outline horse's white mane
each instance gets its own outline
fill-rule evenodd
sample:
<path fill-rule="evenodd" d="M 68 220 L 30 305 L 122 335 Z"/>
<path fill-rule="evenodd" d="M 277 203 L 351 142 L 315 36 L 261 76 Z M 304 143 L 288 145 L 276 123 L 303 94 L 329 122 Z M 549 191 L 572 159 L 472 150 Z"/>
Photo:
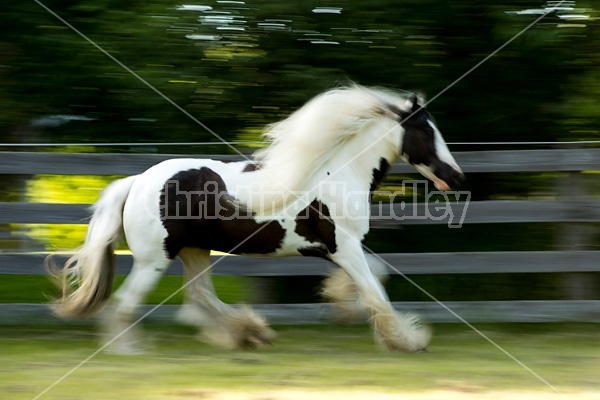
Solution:
<path fill-rule="evenodd" d="M 292 192 L 305 189 L 305 185 L 315 172 L 343 146 L 362 132 L 374 119 L 384 117 L 388 122 L 398 118 L 391 108 L 406 109 L 406 98 L 386 89 L 369 88 L 353 84 L 348 86 L 335 88 L 316 96 L 302 107 L 283 120 L 268 126 L 263 138 L 270 142 L 270 146 L 254 153 L 253 157 L 261 166 L 262 196 L 267 195 L 262 198 L 260 211 L 275 211 L 282 208 L 287 201 L 285 197 Z M 253 198 L 251 207 L 256 211 L 260 210 Z"/>

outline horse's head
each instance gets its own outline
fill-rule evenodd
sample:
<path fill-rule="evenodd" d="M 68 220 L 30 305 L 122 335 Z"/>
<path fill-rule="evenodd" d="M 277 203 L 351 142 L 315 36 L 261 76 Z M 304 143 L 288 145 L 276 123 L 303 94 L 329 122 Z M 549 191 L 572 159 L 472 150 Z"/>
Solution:
<path fill-rule="evenodd" d="M 400 155 L 401 159 L 413 166 L 425 177 L 432 180 L 438 190 L 450 190 L 458 187 L 464 178 L 462 171 L 451 154 L 433 118 L 425 108 L 418 104 L 418 99 L 415 94 L 408 100 L 406 108 L 395 110 L 404 132 L 401 142 Z"/>

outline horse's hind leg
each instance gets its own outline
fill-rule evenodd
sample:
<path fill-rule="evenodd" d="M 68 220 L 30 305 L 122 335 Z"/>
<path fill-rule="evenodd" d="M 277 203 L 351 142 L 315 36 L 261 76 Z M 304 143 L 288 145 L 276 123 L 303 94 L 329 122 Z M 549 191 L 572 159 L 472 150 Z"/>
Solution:
<path fill-rule="evenodd" d="M 248 307 L 233 307 L 220 301 L 216 295 L 210 276 L 210 251 L 192 248 L 183 248 L 178 255 L 184 264 L 188 280 L 187 292 L 194 304 L 205 318 L 202 335 L 204 339 L 212 343 L 229 348 L 241 348 L 259 345 L 268 344 L 275 334 L 268 326 L 266 320 Z"/>
<path fill-rule="evenodd" d="M 104 315 L 103 320 L 105 327 L 107 346 L 112 352 L 124 354 L 136 354 L 142 351 L 136 333 L 136 312 L 139 306 L 145 299 L 147 295 L 156 285 L 163 273 L 168 267 L 170 260 L 161 254 L 157 257 L 143 259 L 134 257 L 134 261 L 132 270 L 123 283 L 115 293 Z"/>

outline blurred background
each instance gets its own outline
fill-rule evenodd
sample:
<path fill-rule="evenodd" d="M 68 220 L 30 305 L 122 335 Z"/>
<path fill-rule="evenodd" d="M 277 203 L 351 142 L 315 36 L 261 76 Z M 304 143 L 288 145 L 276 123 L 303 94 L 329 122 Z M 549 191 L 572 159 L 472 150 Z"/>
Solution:
<path fill-rule="evenodd" d="M 235 145 L 241 152 L 250 153 L 257 147 L 264 125 L 281 119 L 316 94 L 350 80 L 363 84 L 420 92 L 431 98 L 559 2 L 457 0 L 369 1 L 347 0 L 289 2 L 268 0 L 208 1 L 185 5 L 175 1 L 47 0 L 44 4 L 212 130 Z M 35 2 L 7 2 L 0 11 L 0 148 L 3 152 L 230 154 L 234 152 Z M 598 4 L 591 1 L 567 1 L 434 101 L 428 105 L 452 151 L 522 150 L 565 148 L 596 148 L 600 139 L 600 28 Z M 446 225 L 412 225 L 372 231 L 366 245 L 379 252 L 393 253 L 552 250 L 564 249 L 566 228 L 562 222 L 469 224 L 451 231 Z M 540 274 L 433 275 L 415 278 L 441 300 L 513 300 L 569 298 L 562 273 Z M 0 175 L 0 202 L 92 203 L 106 184 L 118 176 L 31 174 L 14 172 Z M 557 198 L 569 173 L 557 171 L 528 172 L 468 173 L 464 189 L 472 192 L 471 200 L 545 200 Z M 0 227 L 0 249 L 5 252 L 40 252 L 77 247 L 84 238 L 85 225 L 3 223 Z M 275 288 L 261 301 L 314 302 L 320 277 L 269 278 L 259 286 Z M 17 284 L 14 277 L 3 279 L 4 285 L 25 290 L 5 290 L 3 302 L 31 300 L 47 285 L 35 279 Z M 387 283 L 393 300 L 428 300 L 399 277 Z M 253 293 L 244 293 L 242 278 L 219 278 L 227 300 L 252 300 Z M 576 248 L 598 250 L 600 235 L 597 221 L 586 224 L 585 238 Z M 586 197 L 597 199 L 600 193 L 598 171 L 583 172 Z M 592 283 L 585 297 L 599 300 L 598 273 L 587 273 L 583 279 Z M 392 175 L 384 184 L 393 188 L 414 174 Z M 190 141 L 199 145 L 155 145 Z M 150 143 L 103 146 L 115 143 Z"/>

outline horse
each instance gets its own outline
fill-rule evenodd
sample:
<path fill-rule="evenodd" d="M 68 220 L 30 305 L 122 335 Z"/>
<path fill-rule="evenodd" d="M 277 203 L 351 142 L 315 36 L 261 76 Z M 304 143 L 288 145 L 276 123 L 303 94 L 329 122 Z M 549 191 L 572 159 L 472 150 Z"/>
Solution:
<path fill-rule="evenodd" d="M 60 317 L 85 317 L 94 315 L 107 306 L 103 317 L 109 342 L 115 352 L 134 353 L 138 351 L 137 340 L 131 328 L 138 308 L 174 259 L 179 256 L 185 268 L 187 301 L 202 322 L 204 339 L 229 348 L 239 348 L 268 344 L 276 336 L 265 319 L 249 307 L 225 304 L 216 295 L 210 279 L 211 250 L 240 255 L 266 257 L 301 256 L 326 258 L 341 268 L 335 279 L 327 283 L 324 291 L 333 299 L 352 304 L 368 313 L 376 342 L 389 350 L 416 352 L 425 349 L 431 338 L 431 330 L 413 314 L 402 314 L 394 310 L 377 275 L 378 263 L 363 250 L 362 241 L 368 232 L 371 195 L 392 163 L 403 159 L 441 190 L 449 190 L 458 186 L 464 177 L 421 97 L 414 94 L 406 95 L 385 89 L 351 84 L 321 93 L 281 121 L 266 127 L 265 134 L 268 146 L 255 152 L 251 159 L 238 162 L 188 158 L 165 160 L 140 174 L 117 180 L 108 185 L 93 207 L 85 242 L 63 266 L 54 271 L 62 293 L 52 307 Z M 133 256 L 133 268 L 119 289 L 111 296 L 115 271 L 113 259 L 115 246 L 124 238 Z"/>

